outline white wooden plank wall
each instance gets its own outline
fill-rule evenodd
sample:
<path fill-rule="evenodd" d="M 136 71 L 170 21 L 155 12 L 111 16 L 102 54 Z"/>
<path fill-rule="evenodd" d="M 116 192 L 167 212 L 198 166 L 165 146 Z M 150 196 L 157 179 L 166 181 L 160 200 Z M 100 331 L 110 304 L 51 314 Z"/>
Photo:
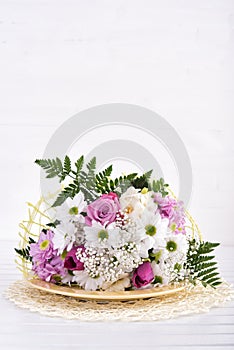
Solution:
<path fill-rule="evenodd" d="M 36 201 L 39 195 L 39 170 L 33 163 L 34 159 L 42 155 L 47 142 L 58 126 L 75 113 L 93 105 L 112 102 L 124 102 L 138 104 L 155 110 L 177 129 L 189 152 L 194 174 L 194 185 L 191 209 L 208 239 L 220 240 L 225 244 L 234 244 L 233 225 L 234 165 L 233 126 L 233 52 L 234 2 L 230 0 L 166 0 L 90 1 L 72 0 L 0 0 L 0 108 L 1 206 L 1 239 L 15 238 L 17 223 L 25 215 L 24 201 Z"/>

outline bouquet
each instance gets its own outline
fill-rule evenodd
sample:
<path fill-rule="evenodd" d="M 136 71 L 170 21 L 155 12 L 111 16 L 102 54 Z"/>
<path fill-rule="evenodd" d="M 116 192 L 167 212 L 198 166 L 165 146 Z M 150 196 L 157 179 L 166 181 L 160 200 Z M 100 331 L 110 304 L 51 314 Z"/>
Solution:
<path fill-rule="evenodd" d="M 134 173 L 111 179 L 112 165 L 100 173 L 96 173 L 96 159 L 92 158 L 85 166 L 83 155 L 78 159 L 72 168 L 71 159 L 67 155 L 62 162 L 59 158 L 39 160 L 35 162 L 44 169 L 48 178 L 57 177 L 63 186 L 52 206 L 54 214 L 50 221 L 44 227 L 37 237 L 29 233 L 26 247 L 15 250 L 22 260 L 30 264 L 32 276 L 51 283 L 72 286 L 77 286 L 88 291 L 121 291 L 148 288 L 157 288 L 185 281 L 195 284 L 199 282 L 205 287 L 209 285 L 214 288 L 221 283 L 214 256 L 209 254 L 220 244 L 203 241 L 199 235 L 195 235 L 194 223 L 184 207 L 182 202 L 176 199 L 163 179 L 151 179 L 152 170 L 141 175 Z"/>

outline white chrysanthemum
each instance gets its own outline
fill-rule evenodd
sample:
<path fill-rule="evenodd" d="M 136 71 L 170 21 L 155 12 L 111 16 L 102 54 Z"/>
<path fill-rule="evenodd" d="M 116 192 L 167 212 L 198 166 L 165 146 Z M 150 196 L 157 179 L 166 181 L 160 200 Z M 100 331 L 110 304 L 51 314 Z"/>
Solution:
<path fill-rule="evenodd" d="M 104 281 L 102 277 L 97 277 L 93 278 L 89 276 L 88 272 L 83 270 L 84 271 L 73 271 L 74 275 L 73 280 L 73 282 L 75 282 L 80 286 L 86 290 L 90 290 L 94 291 L 98 289 L 102 288 Z"/>
<path fill-rule="evenodd" d="M 56 226 L 57 227 L 53 230 L 55 234 L 53 240 L 55 250 L 56 249 L 58 249 L 59 253 L 62 253 L 65 247 L 67 251 L 70 251 L 73 245 L 76 240 L 76 230 L 77 230 L 75 226 L 72 222 L 68 222 L 66 223 L 62 223 Z"/>
<path fill-rule="evenodd" d="M 85 208 L 87 204 L 84 199 L 84 196 L 82 192 L 77 193 L 74 198 L 67 198 L 65 202 L 60 206 L 56 207 L 56 219 L 60 221 L 67 222 L 75 221 L 84 222 L 85 220 L 83 216 L 81 213 Z"/>
<path fill-rule="evenodd" d="M 142 214 L 141 218 L 137 220 L 136 224 L 137 224 L 134 240 L 138 243 L 140 242 L 141 246 L 141 257 L 147 257 L 148 250 L 153 248 L 156 249 L 160 247 L 164 249 L 165 245 L 164 238 L 166 234 L 168 225 L 168 219 L 162 219 L 158 211 L 156 214 L 146 209 Z"/>
<path fill-rule="evenodd" d="M 141 218 L 136 221 L 138 234 L 143 236 L 144 237 L 145 235 L 156 238 L 156 236 L 164 237 L 166 234 L 168 226 L 168 219 L 164 218 L 163 220 L 158 212 L 154 213 L 148 210 L 144 210 L 142 214 Z"/>
<path fill-rule="evenodd" d="M 119 247 L 123 243 L 123 239 L 121 234 L 120 236 L 120 229 L 111 224 L 107 227 L 102 226 L 100 223 L 96 222 L 93 221 L 93 222 L 92 226 L 87 226 L 84 228 L 86 243 L 87 246 L 98 247 L 100 246 L 108 248 L 109 247 Z"/>
<path fill-rule="evenodd" d="M 163 271 L 162 265 L 155 262 L 152 262 L 151 265 L 155 278 L 154 276 L 154 284 L 156 285 L 160 285 L 160 286 L 164 285 L 168 285 L 170 280 L 168 276 L 166 275 L 164 269 Z"/>
<path fill-rule="evenodd" d="M 164 238 L 166 243 L 165 247 L 171 257 L 178 255 L 178 254 L 185 257 L 188 249 L 188 242 L 186 236 L 182 234 L 171 234 Z"/>
<path fill-rule="evenodd" d="M 185 235 L 181 234 L 170 234 L 165 239 L 166 246 L 165 247 L 164 253 L 167 252 L 167 255 L 161 256 L 159 260 L 160 262 L 158 266 L 169 279 L 169 282 L 183 279 L 185 273 L 184 268 L 184 264 L 186 261 L 186 256 L 188 247 L 188 243 Z"/>

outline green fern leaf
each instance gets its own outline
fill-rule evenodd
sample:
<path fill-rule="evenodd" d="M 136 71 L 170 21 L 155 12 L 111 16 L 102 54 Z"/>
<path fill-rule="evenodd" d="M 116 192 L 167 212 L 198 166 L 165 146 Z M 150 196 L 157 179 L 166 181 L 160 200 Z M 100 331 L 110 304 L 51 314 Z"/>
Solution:
<path fill-rule="evenodd" d="M 110 179 L 109 178 L 112 172 L 112 165 L 111 165 L 108 167 L 103 171 L 96 174 L 96 184 L 95 182 L 96 191 L 103 194 L 111 192 L 111 189 L 109 183 Z"/>
<path fill-rule="evenodd" d="M 184 268 L 188 271 L 189 277 L 189 281 L 194 284 L 199 280 L 205 288 L 208 285 L 214 288 L 222 283 L 219 274 L 217 270 L 217 263 L 212 260 L 216 257 L 213 255 L 209 255 L 220 243 L 202 242 L 198 242 L 194 239 L 189 242 L 189 249 L 187 255 L 187 260 Z"/>
<path fill-rule="evenodd" d="M 203 270 L 198 273 L 197 276 L 198 277 L 206 276 L 210 273 L 214 271 L 216 271 L 217 268 L 215 266 L 214 268 L 206 269 Z"/>
<path fill-rule="evenodd" d="M 78 179 L 79 174 L 82 169 L 84 162 L 84 156 L 81 156 L 76 162 L 75 164 L 76 168 L 76 176 Z"/>
<path fill-rule="evenodd" d="M 131 181 L 131 185 L 136 188 L 138 189 L 149 188 L 150 185 L 149 182 L 152 172 L 152 170 L 151 170 L 138 177 L 137 177 L 133 180 Z"/>
<path fill-rule="evenodd" d="M 63 166 L 61 160 L 58 158 L 54 158 L 56 159 L 50 159 L 40 160 L 38 159 L 34 162 L 37 164 L 42 167 L 45 171 L 47 175 L 46 177 L 48 178 L 52 178 L 57 176 L 61 179 L 63 175 Z"/>
<path fill-rule="evenodd" d="M 64 159 L 64 163 L 63 168 L 65 174 L 70 174 L 71 170 L 71 162 L 70 158 L 66 155 Z"/>
<path fill-rule="evenodd" d="M 65 200 L 70 197 L 71 198 L 73 198 L 79 191 L 79 183 L 74 181 L 74 182 L 70 184 L 60 193 L 55 201 L 52 206 L 53 207 L 59 206 L 64 203 Z"/>

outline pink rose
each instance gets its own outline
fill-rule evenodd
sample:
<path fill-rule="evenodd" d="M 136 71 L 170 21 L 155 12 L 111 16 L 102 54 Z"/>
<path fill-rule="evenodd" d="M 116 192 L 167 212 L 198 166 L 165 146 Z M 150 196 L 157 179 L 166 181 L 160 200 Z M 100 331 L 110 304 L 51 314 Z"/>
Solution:
<path fill-rule="evenodd" d="M 133 285 L 137 288 L 140 288 L 147 285 L 148 284 L 153 281 L 154 277 L 154 275 L 150 262 L 144 262 L 143 264 L 139 265 L 139 267 L 135 270 L 133 274 L 132 281 Z"/>
<path fill-rule="evenodd" d="M 120 210 L 120 205 L 118 197 L 115 193 L 111 192 L 108 194 L 103 194 L 100 198 L 96 200 L 92 203 L 87 206 L 86 224 L 90 226 L 92 225 L 92 220 L 94 220 L 100 223 L 104 226 L 109 224 L 115 221 L 116 217 L 116 213 Z"/>
<path fill-rule="evenodd" d="M 73 247 L 67 254 L 64 261 L 64 267 L 71 271 L 76 270 L 84 270 L 84 263 L 80 262 L 80 260 L 78 260 L 76 255 L 77 251 L 78 248 L 82 248 L 82 251 L 86 250 L 82 244 L 81 246 Z"/>

